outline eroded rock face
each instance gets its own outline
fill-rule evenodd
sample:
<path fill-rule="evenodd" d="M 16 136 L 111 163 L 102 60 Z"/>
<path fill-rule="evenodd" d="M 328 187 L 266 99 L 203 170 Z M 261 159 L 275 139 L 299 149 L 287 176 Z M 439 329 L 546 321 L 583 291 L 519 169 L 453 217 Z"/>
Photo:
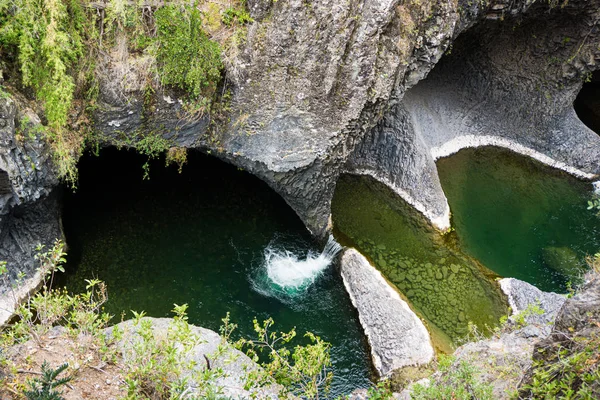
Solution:
<path fill-rule="evenodd" d="M 347 169 L 351 172 L 369 174 L 390 186 L 441 229 L 449 227 L 448 204 L 440 186 L 434 161 L 456 152 L 462 148 L 490 145 L 508 148 L 583 178 L 593 179 L 600 171 L 600 137 L 589 129 L 577 118 L 572 105 L 585 77 L 592 71 L 599 68 L 600 52 L 595 44 L 600 36 L 597 23 L 600 8 L 598 2 L 572 2 L 566 7 L 548 8 L 547 4 L 535 3 L 530 8 L 518 10 L 519 18 L 506 17 L 503 21 L 488 19 L 475 25 L 455 40 L 450 54 L 444 56 L 427 77 L 406 92 L 399 104 L 391 108 L 377 127 L 369 132 L 350 158 Z M 502 6 L 494 5 L 492 11 L 502 10 Z"/>
<path fill-rule="evenodd" d="M 399 295 L 385 280 L 379 271 L 374 268 L 363 255 L 354 249 L 346 249 L 341 258 L 341 275 L 352 302 L 358 311 L 360 321 L 370 344 L 374 365 L 380 376 L 388 376 L 396 369 L 408 366 L 428 364 L 433 358 L 434 352 L 427 329 L 422 322 Z"/>
<path fill-rule="evenodd" d="M 247 5 L 256 22 L 249 26 L 246 45 L 228 67 L 227 76 L 232 88 L 229 122 L 208 133 L 208 117 L 188 120 L 174 93 L 160 92 L 150 107 L 144 105 L 138 70 L 150 62 L 120 52 L 104 69 L 100 100 L 102 106 L 96 116 L 96 127 L 106 135 L 106 142 L 135 146 L 137 139 L 146 132 L 158 132 L 180 146 L 204 149 L 260 177 L 284 198 L 316 236 L 324 237 L 330 226 L 330 206 L 336 182 L 341 171 L 371 175 L 385 183 L 421 211 L 440 229 L 449 228 L 449 208 L 437 175 L 435 160 L 466 146 L 497 145 L 508 147 L 588 178 L 600 171 L 596 161 L 600 153 L 599 141 L 578 120 L 570 106 L 586 73 L 598 68 L 597 27 L 598 1 L 573 0 L 560 7 L 540 1 L 444 2 L 426 0 L 406 3 L 397 0 L 291 1 L 252 0 Z M 452 45 L 452 53 L 435 66 Z"/>
<path fill-rule="evenodd" d="M 247 5 L 256 21 L 249 26 L 245 48 L 228 66 L 227 77 L 233 94 L 227 123 L 215 124 L 208 116 L 188 115 L 176 93 L 163 88 L 148 103 L 144 98 L 143 78 L 153 61 L 119 50 L 99 67 L 99 105 L 94 120 L 102 144 L 135 147 L 143 135 L 158 134 L 178 146 L 203 150 L 245 169 L 264 180 L 282 196 L 315 235 L 324 237 L 330 227 L 331 199 L 340 173 L 347 172 L 372 175 L 396 191 L 443 230 L 449 226 L 449 209 L 437 175 L 434 160 L 466 146 L 493 144 L 506 146 L 587 178 L 600 172 L 600 138 L 578 121 L 571 105 L 585 74 L 598 68 L 598 1 L 572 0 L 558 8 L 542 1 L 446 2 L 426 0 L 405 3 L 398 0 L 290 1 L 252 0 Z M 48 159 L 49 153 L 40 140 L 14 141 L 15 108 L 3 100 L 0 128 L 4 143 L 0 149 L 4 165 L 0 165 L 0 213 L 11 218 L 2 217 L 2 257 L 30 274 L 33 268 L 31 248 L 38 242 L 49 243 L 59 235 L 55 200 L 49 193 L 57 184 Z M 452 53 L 439 61 L 452 44 Z"/>
<path fill-rule="evenodd" d="M 537 326 L 544 331 L 538 336 L 544 336 L 548 335 L 558 313 L 566 300 L 566 296 L 551 292 L 544 292 L 529 283 L 513 278 L 505 278 L 498 281 L 502 290 L 506 295 L 513 314 L 514 315 L 524 312 L 524 323 Z"/>
<path fill-rule="evenodd" d="M 62 237 L 60 226 L 58 200 L 54 191 L 58 183 L 52 165 L 47 146 L 35 131 L 35 126 L 40 124 L 39 118 L 31 111 L 11 97 L 0 98 L 0 260 L 7 262 L 8 273 L 0 278 L 0 325 L 5 324 L 17 302 L 38 286 L 41 277 L 34 274 L 38 264 L 34 258 L 35 247 L 39 244 L 50 246 L 55 239 Z M 17 281 L 18 273 L 24 273 L 24 279 L 17 289 L 11 289 L 13 283 Z M 15 125 L 20 121 L 29 127 L 22 126 L 18 133 Z"/>

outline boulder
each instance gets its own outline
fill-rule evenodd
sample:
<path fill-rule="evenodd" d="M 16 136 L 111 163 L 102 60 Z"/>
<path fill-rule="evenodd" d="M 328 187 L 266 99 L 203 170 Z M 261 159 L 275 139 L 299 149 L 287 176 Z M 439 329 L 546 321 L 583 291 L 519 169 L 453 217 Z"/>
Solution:
<path fill-rule="evenodd" d="M 224 374 L 215 380 L 216 385 L 222 392 L 225 397 L 235 399 L 248 399 L 252 398 L 267 399 L 279 399 L 280 386 L 274 384 L 265 386 L 255 391 L 248 390 L 244 387 L 249 372 L 259 369 L 258 365 L 242 352 L 225 343 L 220 335 L 211 330 L 190 325 L 191 333 L 198 336 L 202 341 L 187 354 L 188 360 L 194 361 L 198 368 L 203 369 L 207 367 L 207 358 L 211 369 L 221 368 Z M 131 319 L 116 325 L 125 332 L 118 344 L 123 354 L 124 362 L 127 363 L 128 349 L 131 349 L 139 338 L 138 328 Z M 143 317 L 152 322 L 154 338 L 166 337 L 169 327 L 173 320 L 168 318 L 155 318 Z M 224 350 L 216 357 L 217 351 L 220 346 L 224 346 Z M 113 327 L 107 329 L 107 333 L 111 334 Z"/>
<path fill-rule="evenodd" d="M 585 270 L 586 265 L 580 257 L 571 249 L 567 247 L 547 247 L 543 249 L 543 260 L 548 266 L 571 280 L 579 281 Z"/>

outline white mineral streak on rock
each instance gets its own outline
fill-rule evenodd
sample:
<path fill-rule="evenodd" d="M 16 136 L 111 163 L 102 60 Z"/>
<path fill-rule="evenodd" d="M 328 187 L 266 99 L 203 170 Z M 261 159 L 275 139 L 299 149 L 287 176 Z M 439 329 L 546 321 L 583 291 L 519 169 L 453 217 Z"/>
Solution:
<path fill-rule="evenodd" d="M 373 178 L 379 182 L 386 185 L 386 186 L 421 213 L 438 229 L 442 231 L 447 231 L 450 227 L 450 208 L 446 200 L 444 213 L 440 215 L 436 213 L 427 206 L 419 201 L 397 185 L 392 182 L 392 181 L 381 174 L 379 174 L 372 170 L 366 169 L 355 169 L 351 171 L 354 174 L 368 176 Z"/>
<path fill-rule="evenodd" d="M 490 135 L 486 136 L 465 135 L 454 138 L 440 146 L 431 148 L 431 154 L 434 160 L 452 155 L 465 148 L 473 148 L 487 146 L 494 146 L 508 149 L 520 154 L 528 156 L 540 162 L 550 166 L 564 171 L 579 178 L 588 179 L 594 179 L 597 175 L 583 171 L 556 160 L 544 154 L 515 142 L 509 139 Z"/>

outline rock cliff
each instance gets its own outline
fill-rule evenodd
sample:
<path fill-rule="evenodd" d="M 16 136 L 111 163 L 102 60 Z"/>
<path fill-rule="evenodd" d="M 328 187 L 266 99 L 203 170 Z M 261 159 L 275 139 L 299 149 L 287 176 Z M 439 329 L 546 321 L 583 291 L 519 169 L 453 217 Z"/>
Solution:
<path fill-rule="evenodd" d="M 233 93 L 224 118 L 216 122 L 209 117 L 187 118 L 177 92 L 164 88 L 155 93 L 150 110 L 145 104 L 143 87 L 139 82 L 147 63 L 136 54 L 111 55 L 98 69 L 99 104 L 94 113 L 93 129 L 99 133 L 99 144 L 135 146 L 141 136 L 156 132 L 178 146 L 206 151 L 247 170 L 264 180 L 287 201 L 314 235 L 323 237 L 330 228 L 330 205 L 336 182 L 342 172 L 369 174 L 391 187 L 431 220 L 439 229 L 449 228 L 449 209 L 435 169 L 435 160 L 466 146 L 493 144 L 511 148 L 588 179 L 600 173 L 600 138 L 578 120 L 571 105 L 587 74 L 599 68 L 600 5 L 597 0 L 545 1 L 487 1 L 313 0 L 251 0 L 247 3 L 254 21 L 248 28 L 245 43 L 227 65 L 225 86 Z M 14 94 L 12 99 L 2 98 L 1 108 L 0 225 L 1 257 L 7 260 L 13 279 L 19 270 L 33 276 L 33 247 L 60 237 L 59 207 L 54 189 L 58 186 L 48 153 L 33 127 L 41 120 Z M 33 129 L 19 130 L 25 114 Z M 34 140 L 18 140 L 25 130 Z"/>

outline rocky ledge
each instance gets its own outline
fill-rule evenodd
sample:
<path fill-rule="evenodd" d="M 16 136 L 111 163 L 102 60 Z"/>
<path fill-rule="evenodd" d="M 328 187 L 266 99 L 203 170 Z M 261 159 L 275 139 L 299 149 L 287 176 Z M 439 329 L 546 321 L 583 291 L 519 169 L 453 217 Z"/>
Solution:
<path fill-rule="evenodd" d="M 492 399 L 509 399 L 517 393 L 531 372 L 533 361 L 538 358 L 537 349 L 559 339 L 560 334 L 567 325 L 573 326 L 573 319 L 589 313 L 593 309 L 597 311 L 600 282 L 597 277 L 591 278 L 598 274 L 589 274 L 587 285 L 583 287 L 578 295 L 569 299 L 560 294 L 543 292 L 528 283 L 514 279 L 501 279 L 500 284 L 502 289 L 508 297 L 513 313 L 504 327 L 490 338 L 484 338 L 464 344 L 455 351 L 453 364 L 448 371 L 456 370 L 464 362 L 472 365 L 477 380 L 492 387 Z M 423 385 L 430 385 L 443 377 L 439 371 L 419 383 Z M 398 398 L 409 399 L 412 388 L 410 385 Z M 585 324 L 581 324 L 575 331 L 580 331 Z"/>
<path fill-rule="evenodd" d="M 410 308 L 395 289 L 387 282 L 380 272 L 371 265 L 368 260 L 356 250 L 352 248 L 344 251 L 341 260 L 341 273 L 344 284 L 354 306 L 358 312 L 360 321 L 370 345 L 374 365 L 380 376 L 387 377 L 395 370 L 408 366 L 425 365 L 432 361 L 434 352 L 427 329 L 419 318 Z"/>

